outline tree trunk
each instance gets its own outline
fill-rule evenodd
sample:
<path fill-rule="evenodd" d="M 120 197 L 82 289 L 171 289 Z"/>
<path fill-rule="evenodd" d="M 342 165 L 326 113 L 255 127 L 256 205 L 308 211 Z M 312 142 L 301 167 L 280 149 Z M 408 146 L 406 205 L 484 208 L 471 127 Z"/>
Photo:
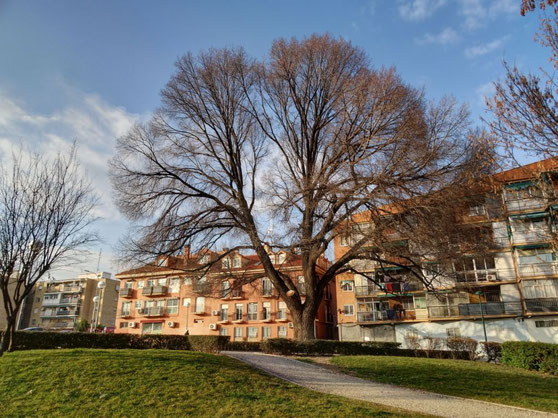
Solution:
<path fill-rule="evenodd" d="M 8 322 L 0 340 L 0 357 L 2 356 L 4 352 L 9 351 L 12 346 L 13 338 L 14 321 L 10 318 L 8 318 Z"/>
<path fill-rule="evenodd" d="M 311 340 L 316 338 L 315 333 L 315 320 L 318 307 L 309 306 L 305 306 L 301 313 L 296 313 L 292 312 L 293 323 L 294 327 L 294 339 L 300 341 L 304 341 Z"/>

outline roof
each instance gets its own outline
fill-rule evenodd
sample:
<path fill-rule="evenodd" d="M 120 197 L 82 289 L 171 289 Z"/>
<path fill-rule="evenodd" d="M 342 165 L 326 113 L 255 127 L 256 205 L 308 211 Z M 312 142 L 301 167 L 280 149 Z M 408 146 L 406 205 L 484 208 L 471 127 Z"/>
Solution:
<path fill-rule="evenodd" d="M 507 182 L 523 180 L 532 178 L 533 176 L 542 172 L 554 170 L 558 170 L 558 157 L 552 157 L 550 158 L 532 163 L 508 170 L 495 174 L 491 177 L 495 180 L 502 182 Z"/>

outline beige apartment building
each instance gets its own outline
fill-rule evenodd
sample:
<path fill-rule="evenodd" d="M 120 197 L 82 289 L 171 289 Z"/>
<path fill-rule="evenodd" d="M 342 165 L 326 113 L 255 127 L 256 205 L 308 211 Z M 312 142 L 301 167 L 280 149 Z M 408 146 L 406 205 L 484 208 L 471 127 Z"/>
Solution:
<path fill-rule="evenodd" d="M 112 278 L 112 274 L 105 272 L 80 274 L 77 279 L 49 281 L 39 281 L 26 301 L 18 328 L 23 329 L 29 327 L 39 327 L 50 330 L 75 330 L 77 323 L 81 320 L 85 320 L 90 324 L 95 322 L 105 327 L 114 327 L 118 299 L 119 281 Z"/>

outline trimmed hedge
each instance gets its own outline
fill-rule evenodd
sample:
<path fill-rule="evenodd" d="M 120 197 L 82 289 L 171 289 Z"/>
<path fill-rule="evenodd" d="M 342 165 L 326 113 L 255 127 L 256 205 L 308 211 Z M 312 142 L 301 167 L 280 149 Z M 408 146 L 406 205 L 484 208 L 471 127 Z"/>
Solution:
<path fill-rule="evenodd" d="M 15 350 L 74 348 L 140 349 L 192 350 L 206 352 L 217 352 L 224 349 L 229 340 L 228 336 L 204 336 L 193 335 L 189 336 L 175 335 L 147 335 L 143 336 L 128 334 L 83 333 L 73 332 L 69 333 L 49 332 L 39 332 L 17 331 L 15 337 Z"/>
<path fill-rule="evenodd" d="M 505 342 L 501 344 L 502 352 L 501 363 L 514 367 L 545 372 L 552 374 L 558 374 L 558 344 L 554 344 L 534 342 Z"/>
<path fill-rule="evenodd" d="M 353 342 L 329 340 L 321 340 L 295 341 L 282 338 L 268 339 L 261 343 L 262 351 L 270 354 L 293 355 L 332 355 L 336 354 L 347 355 L 397 355 L 398 348 L 401 343 L 387 342 Z"/>
<path fill-rule="evenodd" d="M 225 346 L 225 351 L 235 351 L 258 352 L 262 351 L 261 343 L 259 342 L 234 341 L 231 341 Z"/>
<path fill-rule="evenodd" d="M 480 343 L 486 356 L 488 362 L 492 362 L 496 363 L 501 361 L 502 353 L 502 348 L 500 343 L 496 342 L 489 341 L 487 342 L 482 342 Z"/>

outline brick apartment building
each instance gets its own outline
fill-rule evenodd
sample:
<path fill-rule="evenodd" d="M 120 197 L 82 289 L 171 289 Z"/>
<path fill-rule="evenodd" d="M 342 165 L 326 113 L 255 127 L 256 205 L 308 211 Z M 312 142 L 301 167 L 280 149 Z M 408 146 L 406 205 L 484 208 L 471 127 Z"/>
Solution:
<path fill-rule="evenodd" d="M 558 199 L 558 159 L 554 158 L 492 175 L 493 189 L 472 206 L 465 209 L 460 222 L 474 224 L 490 232 L 491 250 L 483 255 L 465 254 L 450 266 L 444 266 L 445 275 L 443 285 L 433 291 L 412 278 L 403 268 L 392 265 L 382 266 L 370 262 L 366 275 L 376 277 L 374 282 L 359 274 L 341 274 L 336 279 L 339 336 L 341 340 L 371 341 L 375 340 L 405 342 L 405 335 L 438 337 L 461 336 L 484 340 L 484 332 L 481 319 L 481 308 L 486 320 L 487 339 L 494 341 L 519 340 L 540 341 L 558 343 L 558 262 L 556 258 L 556 243 Z M 335 258 L 341 256 L 350 246 L 350 238 L 337 237 L 335 241 Z M 396 240 L 404 242 L 406 237 L 397 235 Z M 355 223 L 364 222 L 355 217 Z"/>
<path fill-rule="evenodd" d="M 116 274 L 116 278 L 120 280 L 120 294 L 116 333 L 161 334 L 227 335 L 236 341 L 259 341 L 266 338 L 293 338 L 293 326 L 290 313 L 285 303 L 279 297 L 265 274 L 257 255 L 245 255 L 235 252 L 219 261 L 205 273 L 200 272 L 200 267 L 224 254 L 210 251 L 192 256 L 187 248 L 183 255 L 159 258 L 157 263 Z M 317 338 L 330 339 L 335 338 L 335 284 L 330 282 L 315 320 L 315 334 Z M 299 255 L 289 252 L 268 250 L 269 256 L 280 271 L 290 275 L 300 292 L 304 295 L 304 281 L 301 272 L 301 259 Z M 323 257 L 318 264 L 318 275 L 324 272 L 328 261 Z"/>

